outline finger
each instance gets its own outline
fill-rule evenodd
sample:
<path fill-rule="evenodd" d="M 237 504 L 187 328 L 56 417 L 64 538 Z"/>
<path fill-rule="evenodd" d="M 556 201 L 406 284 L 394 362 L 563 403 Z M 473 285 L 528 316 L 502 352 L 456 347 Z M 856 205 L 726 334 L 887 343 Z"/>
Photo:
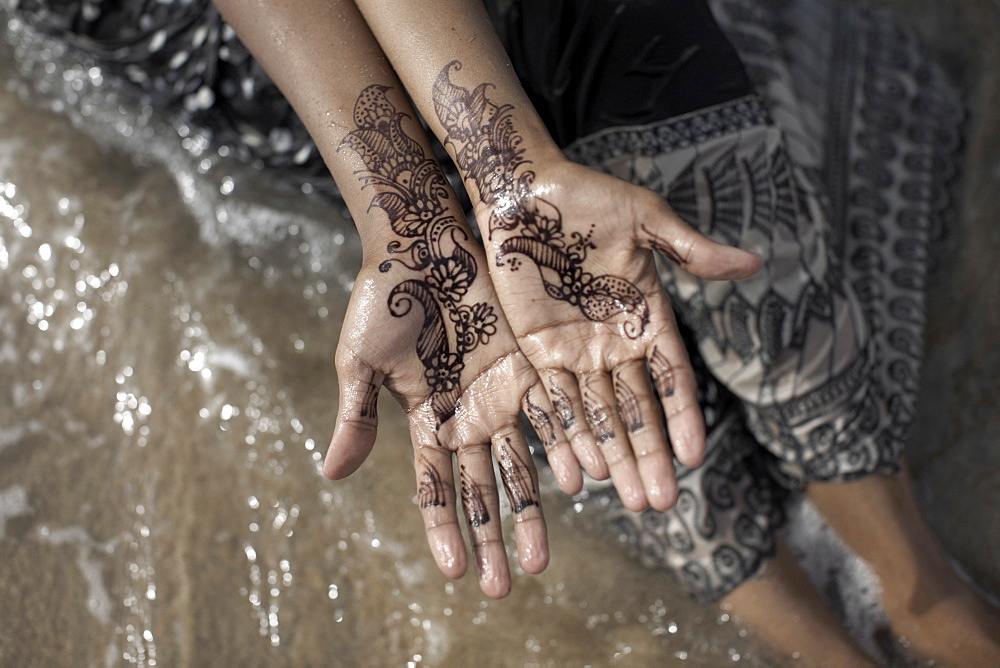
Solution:
<path fill-rule="evenodd" d="M 632 452 L 636 459 L 638 471 L 648 502 L 653 508 L 663 511 L 668 510 L 676 501 L 677 489 L 672 456 L 667 444 L 666 434 L 662 424 L 660 407 L 654 396 L 645 360 L 633 360 L 618 366 L 612 376 L 619 414 L 631 445 Z"/>
<path fill-rule="evenodd" d="M 443 447 L 432 434 L 414 433 L 418 430 L 410 430 L 415 446 L 414 466 L 417 478 L 417 498 L 431 552 L 439 569 L 448 577 L 457 578 L 463 576 L 467 567 L 467 559 L 465 547 L 458 521 L 451 451 Z"/>
<path fill-rule="evenodd" d="M 515 523 L 515 536 L 520 564 L 526 572 L 534 574 L 540 573 L 547 566 L 549 558 L 546 527 L 542 511 L 535 467 L 526 442 L 521 431 L 511 426 L 494 435 L 491 441 Z"/>
<path fill-rule="evenodd" d="M 674 454 L 681 463 L 692 468 L 700 465 L 704 459 L 705 441 L 705 429 L 703 417 L 697 401 L 696 380 L 685 349 L 677 337 L 661 336 L 655 344 L 647 359 L 654 386 L 660 398 L 667 424 L 668 439 Z"/>
<path fill-rule="evenodd" d="M 608 468 L 587 424 L 582 400 L 576 377 L 571 373 L 555 370 L 550 370 L 540 374 L 560 427 L 569 441 L 573 453 L 586 472 L 596 480 L 606 480 L 609 475 Z"/>
<path fill-rule="evenodd" d="M 579 463 L 561 426 L 556 421 L 554 410 L 541 385 L 535 385 L 526 392 L 522 404 L 522 408 L 531 423 L 545 450 L 546 456 L 554 476 L 561 490 L 568 494 L 576 494 L 581 490 L 583 482 Z"/>
<path fill-rule="evenodd" d="M 494 476 L 490 447 L 486 444 L 471 444 L 459 447 L 458 458 L 463 509 L 467 520 L 477 574 L 481 590 L 490 598 L 502 598 L 510 592 L 511 578 L 502 536 L 499 509 L 499 498 Z"/>
<path fill-rule="evenodd" d="M 596 372 L 581 378 L 583 401 L 586 420 L 606 462 L 611 478 L 625 507 L 631 510 L 638 511 L 646 509 L 648 505 L 626 432 L 618 414 L 612 381 L 608 375 L 602 372 Z"/>
<path fill-rule="evenodd" d="M 746 278 L 756 273 L 763 262 L 759 255 L 717 242 L 697 231 L 676 215 L 662 199 L 657 198 L 656 208 L 657 214 L 646 219 L 641 223 L 638 238 L 639 244 L 657 252 L 692 274 L 703 278 L 715 280 L 734 280 Z"/>
<path fill-rule="evenodd" d="M 375 441 L 377 430 L 377 397 L 385 376 L 362 361 L 349 350 L 342 348 L 338 350 L 336 365 L 340 392 L 338 414 L 334 433 L 323 465 L 323 474 L 330 479 L 341 479 L 356 471 L 370 453 Z"/>

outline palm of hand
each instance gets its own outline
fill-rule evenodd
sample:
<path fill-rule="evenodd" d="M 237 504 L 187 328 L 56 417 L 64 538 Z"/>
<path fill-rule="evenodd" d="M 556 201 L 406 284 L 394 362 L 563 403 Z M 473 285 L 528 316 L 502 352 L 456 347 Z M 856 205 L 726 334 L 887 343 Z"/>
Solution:
<path fill-rule="evenodd" d="M 644 246 L 654 242 L 647 230 L 664 216 L 663 206 L 654 195 L 569 162 L 551 166 L 535 166 L 529 179 L 521 177 L 513 222 L 490 229 L 490 247 L 496 257 L 492 277 L 520 347 L 539 371 L 560 420 L 563 436 L 550 458 L 559 478 L 572 480 L 579 460 L 595 478 L 612 477 L 626 506 L 639 511 L 648 504 L 661 510 L 671 506 L 676 495 L 671 450 L 686 464 L 696 465 L 702 456 L 704 428 L 695 398 L 696 385 L 669 304 L 660 285 L 651 253 Z M 659 246 L 678 262 L 684 261 L 670 241 L 657 237 Z M 661 416 L 666 414 L 671 448 L 667 444 Z"/>
<path fill-rule="evenodd" d="M 419 483 L 418 498 L 433 554 L 443 572 L 456 578 L 465 571 L 465 553 L 456 513 L 453 459 L 457 454 L 463 505 L 470 529 L 481 587 L 488 595 L 503 596 L 511 586 L 499 524 L 499 501 L 490 452 L 495 454 L 518 523 L 516 532 L 522 566 L 529 572 L 542 571 L 547 561 L 546 537 L 533 464 L 517 420 L 521 404 L 538 377 L 518 350 L 487 277 L 478 275 L 485 258 L 455 214 L 455 198 L 437 164 L 403 129 L 403 118 L 386 96 L 387 87 L 374 85 L 364 89 L 355 106 L 357 129 L 348 134 L 340 147 L 355 152 L 365 167 L 356 172 L 364 187 L 374 191 L 366 216 L 388 216 L 389 228 L 380 240 L 368 239 L 378 250 L 368 255 L 352 295 L 336 357 L 341 387 L 340 414 L 324 470 L 333 479 L 350 474 L 371 451 L 377 425 L 375 399 L 383 382 L 407 412 Z"/>
<path fill-rule="evenodd" d="M 336 432 L 326 461 L 325 474 L 341 479 L 357 468 L 373 447 L 377 422 L 375 399 L 383 383 L 402 406 L 408 421 L 418 485 L 417 496 L 432 552 L 441 570 L 451 577 L 460 577 L 466 567 L 464 543 L 459 529 L 456 498 L 461 498 L 481 586 L 490 596 L 503 596 L 511 587 L 500 527 L 499 495 L 492 464 L 495 456 L 517 525 L 515 531 L 521 565 L 528 572 L 540 572 L 547 563 L 546 534 L 534 466 L 518 420 L 525 396 L 544 396 L 533 368 L 519 351 L 485 275 L 454 306 L 458 309 L 491 306 L 499 315 L 476 324 L 481 339 L 470 349 L 462 350 L 453 320 L 438 323 L 434 304 L 418 301 L 403 305 L 400 294 L 412 295 L 418 291 L 401 292 L 399 272 L 366 265 L 359 274 L 345 320 L 337 355 L 338 374 L 341 380 L 341 401 Z M 460 350 L 420 356 L 429 340 L 438 338 L 440 350 Z M 459 466 L 458 494 L 452 466 L 455 458 Z"/>
<path fill-rule="evenodd" d="M 656 250 L 702 278 L 741 278 L 757 271 L 759 257 L 717 244 L 689 228 L 653 193 L 555 157 L 533 164 L 515 121 L 515 107 L 491 100 L 492 84 L 480 83 L 472 91 L 450 80 L 462 65 L 455 60 L 441 70 L 431 91 L 436 114 L 447 135 L 447 144 L 468 183 L 479 193 L 477 217 L 488 229 L 488 249 L 496 255 L 496 267 L 490 270 L 500 299 L 524 353 L 540 373 L 561 427 L 546 445 L 557 481 L 566 492 L 577 492 L 582 484 L 578 461 L 596 478 L 611 476 L 626 507 L 668 509 L 677 494 L 672 458 L 661 421 L 665 414 L 673 452 L 685 465 L 698 466 L 704 453 L 704 424 L 697 406 L 695 380 L 669 304 L 658 281 L 649 249 Z M 532 264 L 537 271 L 520 271 L 523 264 Z M 660 402 L 655 400 L 651 380 L 656 384 Z"/>

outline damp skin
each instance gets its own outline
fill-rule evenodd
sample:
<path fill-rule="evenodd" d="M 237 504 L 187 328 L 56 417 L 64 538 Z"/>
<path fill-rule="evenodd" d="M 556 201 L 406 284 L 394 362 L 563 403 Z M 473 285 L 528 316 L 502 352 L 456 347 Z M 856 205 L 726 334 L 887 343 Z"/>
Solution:
<path fill-rule="evenodd" d="M 638 274 L 645 288 L 622 275 L 587 270 L 609 265 L 605 258 L 599 264 L 592 259 L 606 250 L 600 240 L 600 219 L 574 215 L 568 224 L 558 201 L 566 197 L 564 184 L 539 178 L 529 150 L 531 143 L 520 131 L 516 107 L 494 97 L 502 87 L 489 81 L 465 87 L 452 80 L 464 72 L 462 62 L 453 61 L 445 65 L 432 84 L 431 100 L 448 148 L 478 198 L 477 212 L 488 248 L 496 259 L 490 269 L 508 316 L 528 356 L 539 369 L 548 370 L 560 364 L 567 365 L 577 378 L 561 384 L 549 383 L 550 399 L 565 431 L 576 422 L 574 403 L 582 405 L 582 417 L 598 453 L 596 457 L 585 436 L 575 435 L 577 457 L 594 477 L 611 476 L 627 506 L 638 511 L 650 503 L 661 510 L 672 504 L 673 474 L 665 433 L 652 427 L 661 423 L 648 376 L 640 373 L 634 380 L 624 381 L 620 369 L 648 364 L 665 411 L 674 428 L 674 453 L 691 464 L 700 459 L 703 445 L 698 416 L 690 409 L 695 405 L 690 372 L 682 345 L 661 341 L 672 316 L 660 293 L 660 314 L 655 333 L 651 331 L 652 311 L 645 294 L 659 291 L 653 276 Z M 649 247 L 685 268 L 689 266 L 693 240 L 670 241 L 643 224 L 636 232 L 645 236 Z M 550 298 L 564 303 L 573 309 L 553 309 L 555 317 L 536 316 L 522 302 L 506 301 L 506 294 L 532 295 L 540 307 Z M 580 357 L 568 363 L 567 339 L 580 346 Z M 682 396 L 675 398 L 675 365 L 684 379 Z M 573 334 L 557 342 L 551 333 L 560 331 Z M 610 359 L 602 344 L 617 352 Z M 581 399 L 574 402 L 564 386 Z M 672 363 L 664 350 L 680 361 Z"/>
<path fill-rule="evenodd" d="M 364 308 L 356 308 L 352 351 L 370 344 L 356 332 L 391 327 L 401 333 L 400 341 L 411 340 L 412 350 L 394 349 L 394 354 L 410 358 L 405 365 L 412 370 L 416 361 L 424 368 L 418 379 L 411 371 L 406 376 L 386 365 L 386 372 L 369 371 L 368 380 L 354 383 L 363 398 L 356 406 L 349 399 L 341 406 L 341 415 L 355 424 L 375 423 L 374 398 L 381 383 L 388 385 L 409 413 L 418 445 L 415 461 L 418 505 L 423 512 L 430 544 L 443 571 L 454 577 L 465 571 L 463 556 L 453 520 L 458 511 L 450 458 L 457 445 L 459 468 L 461 510 L 470 529 L 476 571 L 485 592 L 494 597 L 509 592 L 510 577 L 498 532 L 499 515 L 492 469 L 468 454 L 481 437 L 484 414 L 496 415 L 494 407 L 477 399 L 477 394 L 496 393 L 476 351 L 485 350 L 489 361 L 489 341 L 503 328 L 509 346 L 510 335 L 489 292 L 481 288 L 489 279 L 480 272 L 482 254 L 464 224 L 454 215 L 455 199 L 440 168 L 402 124 L 411 115 L 398 111 L 390 97 L 391 87 L 375 83 L 360 91 L 353 109 L 354 128 L 342 139 L 337 152 L 354 154 L 363 166 L 352 174 L 370 199 L 367 213 L 376 218 L 386 217 L 391 234 L 381 255 L 373 254 L 379 276 L 368 279 L 363 297 Z M 516 521 L 534 520 L 534 531 L 517 535 L 526 568 L 535 572 L 543 568 L 547 555 L 537 487 L 524 484 L 534 480 L 534 467 L 522 435 L 514 440 L 505 437 L 506 446 L 497 453 L 503 483 Z M 385 360 L 361 361 L 353 376 L 364 378 L 366 365 L 385 364 Z M 521 391 L 505 385 L 496 389 L 515 401 Z M 472 435 L 451 424 L 459 421 L 472 428 Z M 535 408 L 547 417 L 546 408 L 535 404 Z M 520 375 L 533 379 L 525 368 Z M 331 453 L 337 452 L 336 438 Z"/>
<path fill-rule="evenodd" d="M 448 133 L 447 143 L 466 179 L 474 180 L 482 204 L 490 213 L 486 226 L 488 238 L 496 243 L 496 265 L 514 271 L 521 270 L 522 258 L 536 265 L 546 293 L 551 297 L 576 306 L 585 317 L 596 322 L 618 320 L 629 339 L 641 336 L 649 322 L 647 302 L 636 286 L 623 277 L 607 274 L 595 275 L 583 269 L 589 251 L 596 248 L 590 231 L 565 231 L 560 209 L 532 190 L 537 176 L 530 168 L 513 115 L 513 105 L 493 102 L 488 95 L 493 83 L 481 83 L 472 91 L 451 82 L 451 72 L 462 68 L 457 60 L 444 67 L 434 83 L 433 94 L 435 113 Z"/>
<path fill-rule="evenodd" d="M 673 487 L 673 454 L 691 465 L 701 460 L 705 429 L 698 410 L 693 375 L 667 299 L 656 277 L 652 253 L 657 252 L 695 274 L 710 278 L 737 279 L 756 272 L 760 258 L 710 241 L 687 226 L 652 193 L 567 162 L 547 132 L 520 85 L 483 8 L 476 3 L 448 0 L 438 3 L 432 18 L 418 2 L 383 3 L 361 0 L 356 4 L 433 132 L 448 149 L 467 185 L 490 262 L 487 268 L 520 347 L 541 376 L 565 436 L 549 459 L 568 492 L 577 486 L 571 468 L 582 465 L 593 478 L 611 479 L 630 509 L 667 508 L 672 501 L 662 490 Z M 646 363 L 656 346 L 674 368 L 674 395 L 655 397 L 650 380 L 627 380 L 637 399 L 625 409 L 638 405 L 643 428 L 631 431 L 620 423 L 622 414 L 611 377 L 618 366 Z M 596 377 L 607 420 L 588 421 L 583 399 L 585 380 Z M 662 416 L 667 414 L 672 443 L 661 428 Z M 554 378 L 562 394 L 551 390 Z"/>
<path fill-rule="evenodd" d="M 222 1 L 219 7 L 298 112 L 333 175 L 358 227 L 364 259 L 353 289 L 336 355 L 340 394 L 337 424 L 324 466 L 326 476 L 339 479 L 355 471 L 371 453 L 378 423 L 378 392 L 383 385 L 396 397 L 406 416 L 414 449 L 416 499 L 434 557 L 448 576 L 461 577 L 468 563 L 457 521 L 462 517 L 491 545 L 502 545 L 497 487 L 490 457 L 490 442 L 497 434 L 520 431 L 518 414 L 524 397 L 539 379 L 518 349 L 489 280 L 483 251 L 474 238 L 398 80 L 352 2 L 262 3 L 249 8 Z M 515 539 L 530 553 L 545 556 L 530 562 L 536 573 L 547 559 L 545 526 L 539 504 L 525 505 L 514 517 L 531 530 L 515 530 Z M 510 578 L 506 552 L 492 548 L 476 556 L 485 563 L 480 580 L 489 596 L 506 594 Z M 518 434 L 512 446 L 535 474 L 525 439 Z M 543 412 L 552 412 L 547 401 L 535 402 Z M 456 482 L 455 459 L 463 475 Z M 456 500 L 466 497 L 468 513 Z"/>
<path fill-rule="evenodd" d="M 497 330 L 497 317 L 492 304 L 484 301 L 469 302 L 465 299 L 480 270 L 477 261 L 468 248 L 472 242 L 466 228 L 451 214 L 450 189 L 439 165 L 402 129 L 402 115 L 386 96 L 387 87 L 376 83 L 362 90 L 354 106 L 355 129 L 342 140 L 338 151 L 353 151 L 366 166 L 355 173 L 363 188 L 373 194 L 368 208 L 383 211 L 395 236 L 386 246 L 386 258 L 379 266 L 379 271 L 390 278 L 403 275 L 388 294 L 386 307 L 394 318 L 422 317 L 415 350 L 425 370 L 424 374 L 436 420 L 443 423 L 453 415 L 460 391 L 466 356 L 481 345 L 486 345 Z M 403 321 L 397 327 L 410 326 Z"/>

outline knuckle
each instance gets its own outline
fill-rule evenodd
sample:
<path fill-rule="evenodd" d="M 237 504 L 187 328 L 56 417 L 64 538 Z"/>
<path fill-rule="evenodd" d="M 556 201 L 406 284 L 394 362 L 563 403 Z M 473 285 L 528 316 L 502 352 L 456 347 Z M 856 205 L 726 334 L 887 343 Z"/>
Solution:
<path fill-rule="evenodd" d="M 442 514 L 430 508 L 424 508 L 423 513 L 425 530 L 428 535 L 435 535 L 444 532 L 450 532 L 450 529 L 458 530 L 458 522 L 454 515 L 450 514 Z"/>
<path fill-rule="evenodd" d="M 501 426 L 501 427 L 494 431 L 492 439 L 496 441 L 501 441 L 505 439 L 519 440 L 520 430 L 516 425 L 507 423 Z"/>
<path fill-rule="evenodd" d="M 676 417 L 697 407 L 697 404 L 682 401 L 677 403 L 668 410 L 666 412 L 666 416 L 668 420 Z"/>
<path fill-rule="evenodd" d="M 490 444 L 480 443 L 462 443 L 457 448 L 458 456 L 464 458 L 464 457 L 488 454 L 490 448 Z"/>
<path fill-rule="evenodd" d="M 631 451 L 617 443 L 612 440 L 605 443 L 601 449 L 606 463 L 609 468 L 615 467 L 623 463 L 633 459 Z"/>

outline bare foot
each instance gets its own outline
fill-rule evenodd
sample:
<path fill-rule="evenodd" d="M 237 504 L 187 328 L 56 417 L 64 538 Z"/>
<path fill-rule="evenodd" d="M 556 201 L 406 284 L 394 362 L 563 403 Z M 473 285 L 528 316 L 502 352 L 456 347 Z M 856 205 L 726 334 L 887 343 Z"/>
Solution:
<path fill-rule="evenodd" d="M 743 584 L 723 600 L 723 605 L 750 627 L 755 636 L 777 653 L 800 665 L 856 668 L 875 665 L 852 640 L 814 588 L 782 541 L 775 557 L 757 577 Z"/>
<path fill-rule="evenodd" d="M 833 528 L 858 556 L 870 564 L 881 581 L 883 607 L 895 632 L 906 638 L 912 649 L 924 657 L 944 665 L 963 666 L 1000 666 L 1000 612 L 977 595 L 975 591 L 954 572 L 943 549 L 921 516 L 913 494 L 909 476 L 905 473 L 895 476 L 874 475 L 857 482 L 842 484 L 812 484 L 809 489 L 809 497 Z"/>

